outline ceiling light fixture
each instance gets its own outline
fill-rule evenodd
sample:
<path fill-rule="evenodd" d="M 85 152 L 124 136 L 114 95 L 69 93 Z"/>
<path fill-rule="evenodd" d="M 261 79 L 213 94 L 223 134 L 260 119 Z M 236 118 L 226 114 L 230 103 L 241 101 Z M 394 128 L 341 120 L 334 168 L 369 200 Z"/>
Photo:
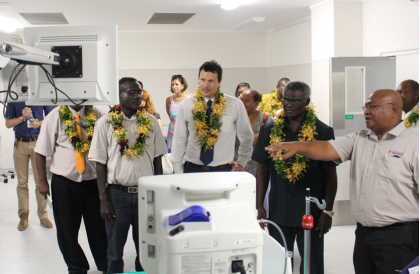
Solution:
<path fill-rule="evenodd" d="M 17 24 L 15 20 L 1 16 L 0 17 L 0 30 L 4 31 L 9 33 L 17 31 L 16 30 L 16 28 Z"/>
<path fill-rule="evenodd" d="M 229 0 L 225 1 L 225 2 L 221 4 L 221 8 L 227 10 L 232 10 L 238 7 L 244 3 L 244 1 L 238 0 Z"/>
<path fill-rule="evenodd" d="M 233 29 L 237 31 L 241 30 L 257 23 L 259 23 L 265 21 L 265 17 L 254 17 L 252 18 L 247 20 L 241 23 L 234 26 Z"/>

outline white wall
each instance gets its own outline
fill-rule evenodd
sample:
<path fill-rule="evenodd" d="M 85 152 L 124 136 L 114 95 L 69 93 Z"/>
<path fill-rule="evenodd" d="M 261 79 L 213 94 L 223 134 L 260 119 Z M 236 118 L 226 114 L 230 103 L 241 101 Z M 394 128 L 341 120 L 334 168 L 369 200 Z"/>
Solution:
<path fill-rule="evenodd" d="M 419 2 L 404 0 L 368 0 L 363 3 L 363 52 L 364 56 L 380 56 L 381 53 L 392 51 L 412 49 L 418 49 L 419 45 Z"/>
<path fill-rule="evenodd" d="M 276 87 L 277 83 L 280 78 L 286 77 L 292 80 L 298 80 L 306 82 L 310 86 L 312 85 L 311 64 L 311 19 L 307 19 L 281 29 L 267 33 L 266 38 L 266 53 L 267 75 L 267 89 L 264 93 L 268 93 Z"/>

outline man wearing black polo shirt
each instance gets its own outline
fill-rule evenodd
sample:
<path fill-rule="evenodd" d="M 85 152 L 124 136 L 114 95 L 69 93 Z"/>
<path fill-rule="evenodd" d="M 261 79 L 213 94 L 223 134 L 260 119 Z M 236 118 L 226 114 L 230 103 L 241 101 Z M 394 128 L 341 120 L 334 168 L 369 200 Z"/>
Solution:
<path fill-rule="evenodd" d="M 264 147 L 270 146 L 272 128 L 277 127 L 273 121 L 262 127 L 251 159 L 258 162 L 257 177 L 257 200 L 258 218 L 266 218 L 266 212 L 263 206 L 264 198 L 268 185 L 269 179 L 271 179 L 271 188 L 269 196 L 270 219 L 279 225 L 285 236 L 288 249 L 293 252 L 295 237 L 301 257 L 304 251 L 304 231 L 302 227 L 302 218 L 305 213 L 305 189 L 310 188 L 312 197 L 317 197 L 320 201 L 324 198 L 328 206 L 322 213 L 313 202 L 311 208 L 311 214 L 314 218 L 314 227 L 311 231 L 311 273 L 324 273 L 323 254 L 324 239 L 323 235 L 329 231 L 332 223 L 333 205 L 337 188 L 337 179 L 335 166 L 334 162 L 325 162 L 310 160 L 307 164 L 306 171 L 293 183 L 279 174 L 275 168 L 275 163 Z M 307 84 L 297 81 L 292 81 L 285 86 L 282 99 L 285 117 L 282 130 L 284 134 L 285 142 L 298 141 L 302 136 L 302 128 L 308 124 L 307 114 L 309 110 L 308 106 L 310 102 L 310 89 Z M 334 139 L 334 133 L 332 128 L 326 125 L 316 118 L 314 138 L 318 140 L 329 140 Z M 280 236 L 274 228 L 270 230 L 270 235 L 282 244 Z M 286 163 L 289 168 L 295 161 L 295 156 Z M 300 272 L 303 273 L 303 260 L 300 267 Z"/>
<path fill-rule="evenodd" d="M 35 154 L 34 150 L 36 143 L 44 117 L 52 110 L 52 106 L 35 106 L 27 107 L 24 102 L 7 103 L 6 128 L 13 128 L 15 132 L 14 153 L 13 158 L 18 181 L 17 189 L 18 203 L 18 215 L 20 219 L 18 226 L 18 231 L 23 231 L 28 227 L 29 204 L 28 178 L 29 158 L 31 161 L 36 187 L 35 191 L 38 208 L 38 216 L 42 225 L 47 228 L 51 228 L 54 226 L 48 218 L 47 209 L 47 202 L 38 190 L 38 175 L 36 167 Z M 33 124 L 27 119 L 32 115 L 34 119 Z"/>

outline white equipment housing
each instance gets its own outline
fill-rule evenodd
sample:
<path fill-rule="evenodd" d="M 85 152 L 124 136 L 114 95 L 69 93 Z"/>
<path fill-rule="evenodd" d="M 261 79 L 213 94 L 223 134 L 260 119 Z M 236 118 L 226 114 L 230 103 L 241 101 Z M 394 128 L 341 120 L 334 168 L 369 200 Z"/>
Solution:
<path fill-rule="evenodd" d="M 284 249 L 273 239 L 261 229 L 256 219 L 256 186 L 255 177 L 245 172 L 221 172 L 217 173 L 194 173 L 174 175 L 140 177 L 139 185 L 140 261 L 147 274 L 232 274 L 232 261 L 242 260 L 247 274 L 275 273 L 282 273 L 284 266 Z M 173 226 L 169 226 L 168 217 L 176 214 L 194 205 L 203 206 L 209 214 L 210 222 L 183 222 Z M 287 273 L 291 273 L 290 258 L 289 258 Z M 178 231 L 175 235 L 171 236 L 172 231 Z M 262 260 L 265 255 L 268 261 Z M 182 225 L 183 230 L 177 229 Z"/>
<path fill-rule="evenodd" d="M 12 75 L 13 69 L 19 64 L 15 61 L 9 59 L 11 58 L 4 57 L 0 54 L 0 90 L 2 91 L 7 90 L 10 77 L 14 77 L 17 72 Z M 27 68 L 24 68 L 18 76 L 16 80 L 13 84 L 11 88 L 12 91 L 16 92 L 18 96 L 17 100 L 13 100 L 9 95 L 8 102 L 23 102 L 28 100 L 29 96 L 29 91 L 23 92 L 21 87 L 28 87 L 28 77 Z M 23 44 L 22 39 L 19 35 L 7 33 L 0 32 L 0 43 L 3 41 L 7 41 L 18 44 Z M 4 103 L 6 98 L 6 93 L 1 93 L 0 100 Z M 16 96 L 12 95 L 13 99 Z"/>
<path fill-rule="evenodd" d="M 119 103 L 118 88 L 118 63 L 117 59 L 118 43 L 117 37 L 118 27 L 115 25 L 106 25 L 104 26 L 68 26 L 46 27 L 38 27 L 24 28 L 24 43 L 29 46 L 48 52 L 54 51 L 61 47 L 80 47 L 83 58 L 77 57 L 78 63 L 82 62 L 82 66 L 72 73 L 78 76 L 72 75 L 72 77 L 58 77 L 54 74 L 51 64 L 44 67 L 53 75 L 56 86 L 68 95 L 75 103 L 80 103 L 83 99 L 87 100 L 84 105 L 111 105 Z M 29 79 L 29 99 L 27 103 L 30 105 L 53 105 L 52 100 L 55 100 L 55 91 L 53 87 L 49 82 L 43 70 L 39 66 L 28 65 Z M 62 94 L 58 91 L 58 105 L 67 105 L 72 103 Z"/>

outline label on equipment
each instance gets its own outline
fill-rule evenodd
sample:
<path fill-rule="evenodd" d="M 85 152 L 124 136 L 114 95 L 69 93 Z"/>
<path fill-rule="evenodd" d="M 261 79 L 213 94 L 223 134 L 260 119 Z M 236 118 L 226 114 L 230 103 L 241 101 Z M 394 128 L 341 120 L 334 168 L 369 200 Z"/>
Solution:
<path fill-rule="evenodd" d="M 247 239 L 249 240 L 243 240 L 235 241 L 235 244 L 244 244 L 251 243 L 255 240 L 251 239 Z"/>
<path fill-rule="evenodd" d="M 214 265 L 214 272 L 212 273 L 217 274 L 227 274 L 227 262 L 215 262 Z"/>
<path fill-rule="evenodd" d="M 181 263 L 181 274 L 211 274 L 211 255 L 205 254 L 196 254 L 192 255 L 186 255 L 182 256 Z"/>

